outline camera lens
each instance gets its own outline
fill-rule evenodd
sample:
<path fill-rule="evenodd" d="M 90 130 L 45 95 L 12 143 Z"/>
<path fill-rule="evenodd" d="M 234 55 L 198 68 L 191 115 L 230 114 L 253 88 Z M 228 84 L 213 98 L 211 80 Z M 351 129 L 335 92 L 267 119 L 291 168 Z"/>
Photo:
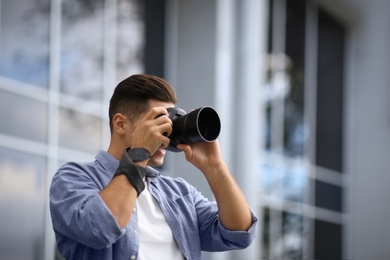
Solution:
<path fill-rule="evenodd" d="M 197 132 L 202 141 L 209 142 L 213 141 L 218 137 L 220 130 L 220 122 L 219 117 L 215 110 L 210 107 L 204 107 L 200 109 L 197 115 L 197 123 L 196 121 L 197 127 Z"/>
<path fill-rule="evenodd" d="M 171 140 L 171 142 L 167 149 L 168 150 L 177 152 L 181 150 L 176 148 L 176 145 L 180 143 L 188 144 L 206 142 L 211 142 L 215 140 L 219 135 L 221 126 L 219 117 L 217 113 L 213 108 L 209 107 L 202 107 L 197 109 L 186 114 L 182 109 L 176 108 L 168 108 L 169 115 L 173 123 L 173 129 L 172 133 L 169 137 Z"/>

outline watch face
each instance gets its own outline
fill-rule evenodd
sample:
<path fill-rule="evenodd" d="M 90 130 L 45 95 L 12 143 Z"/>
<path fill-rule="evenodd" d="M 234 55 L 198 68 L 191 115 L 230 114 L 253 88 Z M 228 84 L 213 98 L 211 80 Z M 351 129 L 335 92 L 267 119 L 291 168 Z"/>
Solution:
<path fill-rule="evenodd" d="M 129 153 L 130 158 L 135 162 L 138 162 L 146 160 L 150 158 L 150 155 L 148 151 L 144 148 L 132 148 L 134 149 L 130 149 L 128 153 Z"/>

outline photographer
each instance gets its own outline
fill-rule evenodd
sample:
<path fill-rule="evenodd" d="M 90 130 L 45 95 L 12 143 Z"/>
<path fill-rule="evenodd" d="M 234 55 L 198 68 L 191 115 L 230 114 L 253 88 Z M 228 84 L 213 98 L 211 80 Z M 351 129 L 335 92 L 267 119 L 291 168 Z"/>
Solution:
<path fill-rule="evenodd" d="M 243 194 L 223 161 L 218 141 L 189 144 L 178 144 L 177 149 L 183 150 L 186 159 L 201 171 L 207 180 L 217 201 L 211 203 L 182 178 L 173 178 L 161 175 L 154 168 L 162 165 L 166 151 L 171 141 L 169 137 L 173 132 L 172 121 L 166 109 L 176 104 L 176 95 L 169 83 L 159 77 L 143 74 L 131 76 L 118 84 L 110 101 L 109 114 L 111 139 L 108 151 L 99 151 L 95 161 L 87 163 L 67 163 L 60 168 L 53 178 L 50 190 L 50 210 L 59 252 L 67 259 L 142 259 L 146 260 L 163 259 L 201 259 L 201 251 L 222 251 L 246 248 L 253 241 L 257 222 L 257 218 L 250 209 Z"/>

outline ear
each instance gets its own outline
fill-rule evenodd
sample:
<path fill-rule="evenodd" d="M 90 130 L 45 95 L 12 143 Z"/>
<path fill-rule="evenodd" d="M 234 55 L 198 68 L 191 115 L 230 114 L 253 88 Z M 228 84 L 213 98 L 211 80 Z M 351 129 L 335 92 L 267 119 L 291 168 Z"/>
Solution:
<path fill-rule="evenodd" d="M 113 127 L 113 131 L 118 134 L 120 135 L 124 135 L 126 127 L 125 126 L 125 122 L 127 119 L 123 114 L 119 113 L 115 114 L 112 121 Z"/>

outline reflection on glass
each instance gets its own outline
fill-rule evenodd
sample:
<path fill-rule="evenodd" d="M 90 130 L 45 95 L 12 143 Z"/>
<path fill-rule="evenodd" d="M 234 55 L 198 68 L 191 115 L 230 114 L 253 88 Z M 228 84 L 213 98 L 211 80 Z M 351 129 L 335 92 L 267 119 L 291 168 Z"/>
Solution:
<path fill-rule="evenodd" d="M 305 218 L 301 215 L 278 210 L 270 208 L 264 208 L 263 233 L 263 259 L 306 259 L 305 256 L 304 248 L 306 237 L 304 226 Z"/>
<path fill-rule="evenodd" d="M 305 194 L 307 194 L 309 188 L 308 177 L 307 177 L 305 165 L 302 161 L 294 159 L 293 160 L 285 159 L 274 159 L 266 158 L 264 161 L 261 172 L 262 176 L 261 177 L 264 193 L 269 196 L 272 196 L 278 198 L 282 198 L 294 202 L 305 203 Z"/>
<path fill-rule="evenodd" d="M 62 3 L 62 33 L 61 37 L 62 41 L 61 58 L 61 91 L 67 94 L 73 95 L 94 100 L 100 100 L 102 91 L 103 65 L 103 14 L 104 0 L 67 0 Z"/>
<path fill-rule="evenodd" d="M 281 186 L 282 180 L 282 175 L 279 173 L 282 173 L 283 169 L 279 166 L 279 167 L 275 164 L 274 164 L 269 160 L 265 160 L 261 173 L 262 173 L 262 181 L 264 193 L 267 195 L 276 197 L 280 197 L 282 193 L 282 184 Z"/>
<path fill-rule="evenodd" d="M 308 189 L 308 179 L 303 166 L 296 162 L 289 165 L 286 165 L 284 172 L 283 181 L 283 195 L 284 199 L 295 202 L 305 203 L 305 195 Z"/>
<path fill-rule="evenodd" d="M 1 0 L 0 43 L 0 75 L 9 78 L 42 87 L 48 87 L 49 41 L 49 0 L 32 0 L 28 1 L 18 0 Z"/>
<path fill-rule="evenodd" d="M 100 149 L 101 143 L 101 136 L 102 120 L 99 118 L 90 115 L 82 114 L 72 110 L 62 109 L 60 110 L 59 135 L 59 142 L 60 146 L 67 148 L 78 150 L 86 152 L 96 153 Z"/>
<path fill-rule="evenodd" d="M 47 128 L 47 107 L 44 103 L 13 94 L 5 91 L 0 91 L 0 131 L 1 133 L 42 142 L 46 142 Z"/>
<path fill-rule="evenodd" d="M 143 72 L 143 58 L 144 36 L 144 26 L 143 1 L 135 0 L 118 0 L 117 16 L 117 82 L 119 82 L 133 74 Z"/>
<path fill-rule="evenodd" d="M 45 158 L 29 154 L 18 152 L 0 147 L 0 248 L 0 259 L 43 259 L 43 252 L 44 203 L 46 196 L 44 191 L 45 177 Z"/>
<path fill-rule="evenodd" d="M 281 259 L 304 259 L 303 253 L 304 235 L 303 231 L 304 229 L 303 216 L 286 212 L 283 212 L 282 217 L 282 224 L 283 246 L 283 255 Z"/>

